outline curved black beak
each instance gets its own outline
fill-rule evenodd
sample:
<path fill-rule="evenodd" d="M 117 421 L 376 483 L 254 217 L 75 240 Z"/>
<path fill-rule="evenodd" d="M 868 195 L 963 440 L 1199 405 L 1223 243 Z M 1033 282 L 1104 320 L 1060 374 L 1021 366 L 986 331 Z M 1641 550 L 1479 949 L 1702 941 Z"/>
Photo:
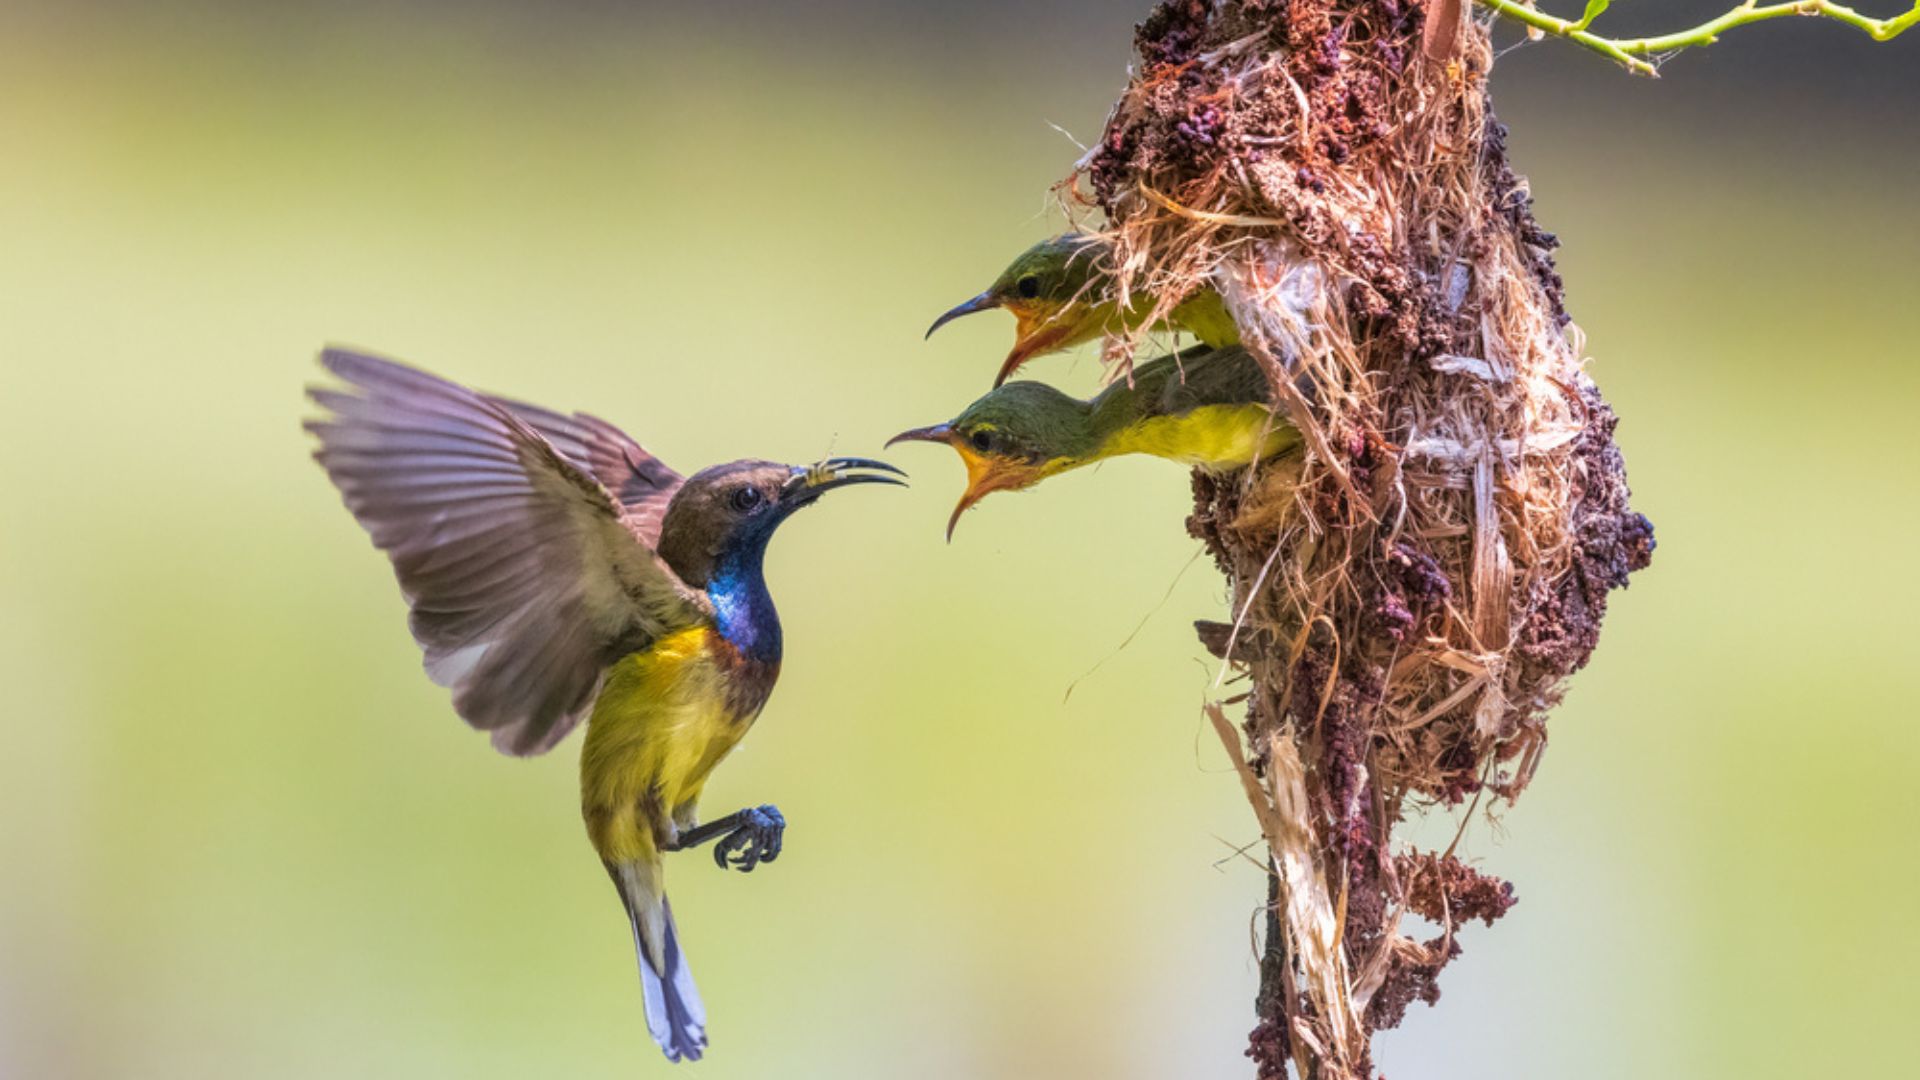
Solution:
<path fill-rule="evenodd" d="M 951 309 L 936 319 L 924 336 L 929 339 L 931 334 L 950 321 L 963 316 L 999 307 L 1001 303 L 989 291 L 980 294 Z"/>
<path fill-rule="evenodd" d="M 887 463 L 873 459 L 846 457 L 834 457 L 806 466 L 796 466 L 782 493 L 782 501 L 798 504 L 810 503 L 829 490 L 861 483 L 876 483 L 906 486 L 904 471 Z"/>
<path fill-rule="evenodd" d="M 947 423 L 907 430 L 894 436 L 885 443 L 883 449 L 904 441 L 921 441 L 939 443 L 946 443 L 950 441 L 952 427 Z"/>

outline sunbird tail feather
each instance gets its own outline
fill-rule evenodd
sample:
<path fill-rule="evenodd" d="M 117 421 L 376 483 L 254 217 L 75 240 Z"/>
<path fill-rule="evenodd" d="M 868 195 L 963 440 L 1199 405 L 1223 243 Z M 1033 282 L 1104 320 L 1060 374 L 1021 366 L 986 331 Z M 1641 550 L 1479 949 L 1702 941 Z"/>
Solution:
<path fill-rule="evenodd" d="M 699 1060 L 707 1045 L 705 1009 L 679 943 L 670 905 L 658 886 L 660 866 L 657 862 L 649 866 L 641 863 L 609 864 L 609 870 L 630 917 L 650 1034 L 670 1061 Z"/>
<path fill-rule="evenodd" d="M 662 897 L 661 908 L 664 918 L 664 943 L 661 969 L 656 969 L 642 952 L 640 966 L 650 1033 L 670 1060 L 700 1060 L 707 1043 L 705 1009 L 687 963 L 680 949 L 670 907 Z"/>

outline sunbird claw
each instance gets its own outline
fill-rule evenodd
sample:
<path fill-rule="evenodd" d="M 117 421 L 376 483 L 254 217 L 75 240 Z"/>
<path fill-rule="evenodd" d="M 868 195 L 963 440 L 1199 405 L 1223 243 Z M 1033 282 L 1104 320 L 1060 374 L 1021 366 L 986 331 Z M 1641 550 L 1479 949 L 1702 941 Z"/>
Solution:
<path fill-rule="evenodd" d="M 769 804 L 741 812 L 740 824 L 714 845 L 715 864 L 722 869 L 734 868 L 743 873 L 751 872 L 759 863 L 775 861 L 781 852 L 786 821 L 776 806 Z"/>

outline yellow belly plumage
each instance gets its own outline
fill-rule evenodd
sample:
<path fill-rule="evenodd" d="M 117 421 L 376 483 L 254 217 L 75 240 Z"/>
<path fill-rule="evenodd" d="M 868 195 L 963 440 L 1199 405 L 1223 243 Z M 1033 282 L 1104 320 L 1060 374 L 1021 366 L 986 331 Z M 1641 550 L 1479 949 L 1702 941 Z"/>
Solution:
<path fill-rule="evenodd" d="M 657 859 L 659 836 L 692 826 L 696 803 L 709 773 L 742 738 L 753 717 L 737 717 L 729 707 L 725 676 L 715 657 L 711 629 L 696 627 L 662 638 L 644 651 L 628 655 L 611 666 L 591 715 L 581 763 L 582 806 L 591 838 L 602 858 L 612 864 Z"/>
<path fill-rule="evenodd" d="M 1120 430 L 1101 447 L 1101 457 L 1130 453 L 1144 453 L 1193 466 L 1222 469 L 1244 466 L 1257 458 L 1268 459 L 1296 447 L 1300 441 L 1297 431 L 1259 404 L 1223 404 L 1202 406 L 1181 415 L 1149 418 Z"/>
<path fill-rule="evenodd" d="M 1217 349 L 1239 344 L 1240 339 L 1239 330 L 1221 296 L 1211 288 L 1201 288 L 1172 311 L 1172 320 L 1193 334 L 1209 347 Z"/>

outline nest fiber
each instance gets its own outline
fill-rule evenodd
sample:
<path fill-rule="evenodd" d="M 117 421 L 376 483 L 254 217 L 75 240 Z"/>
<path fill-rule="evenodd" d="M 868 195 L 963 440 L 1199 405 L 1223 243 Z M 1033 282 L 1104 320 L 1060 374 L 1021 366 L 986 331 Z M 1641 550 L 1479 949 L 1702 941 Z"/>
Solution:
<path fill-rule="evenodd" d="M 1273 853 L 1273 890 L 1253 1055 L 1265 1076 L 1372 1076 L 1369 1033 L 1397 1023 L 1413 1000 L 1432 1001 L 1464 921 L 1494 921 L 1514 900 L 1510 887 L 1444 853 L 1397 848 L 1393 828 L 1421 808 L 1519 796 L 1546 748 L 1548 715 L 1595 646 L 1608 594 L 1650 559 L 1652 528 L 1631 509 L 1611 411 L 1583 369 L 1583 339 L 1567 315 L 1551 237 L 1535 224 L 1526 183 L 1511 170 L 1486 94 L 1491 53 L 1483 29 L 1461 18 L 1458 4 L 1409 0 L 1177 0 L 1159 6 L 1137 30 L 1138 63 L 1100 138 L 1063 187 L 1070 204 L 1099 211 L 1120 290 L 1169 310 L 1198 287 L 1218 289 L 1269 376 L 1278 410 L 1304 433 L 1306 452 L 1221 478 L 1196 473 L 1193 530 L 1232 583 L 1234 623 L 1204 637 L 1246 677 L 1246 721 L 1237 731 L 1220 716 Z M 1403 931 L 1413 915 L 1438 928 L 1423 941 Z"/>

